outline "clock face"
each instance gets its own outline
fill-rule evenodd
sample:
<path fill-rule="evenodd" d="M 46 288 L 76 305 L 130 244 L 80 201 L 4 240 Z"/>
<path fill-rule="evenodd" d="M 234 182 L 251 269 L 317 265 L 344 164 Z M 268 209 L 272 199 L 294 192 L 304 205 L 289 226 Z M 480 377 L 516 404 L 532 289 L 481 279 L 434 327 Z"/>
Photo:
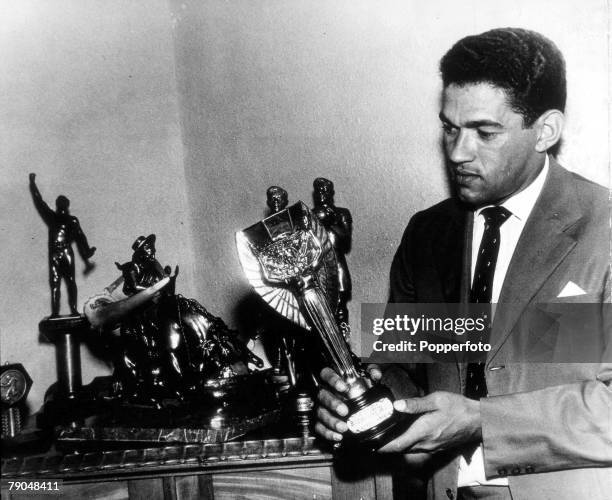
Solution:
<path fill-rule="evenodd" d="M 23 398 L 27 390 L 27 381 L 24 375 L 21 371 L 14 369 L 10 369 L 3 372 L 0 376 L 0 396 L 2 403 L 9 405 L 13 405 Z"/>

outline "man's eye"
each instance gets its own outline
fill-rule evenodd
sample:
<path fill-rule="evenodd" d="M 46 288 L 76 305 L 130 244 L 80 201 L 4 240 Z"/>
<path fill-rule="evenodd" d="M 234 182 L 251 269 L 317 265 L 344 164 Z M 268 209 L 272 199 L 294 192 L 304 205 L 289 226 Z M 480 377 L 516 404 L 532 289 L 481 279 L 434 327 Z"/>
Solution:
<path fill-rule="evenodd" d="M 445 123 L 443 125 L 442 123 L 442 128 L 445 134 L 453 134 L 457 132 L 457 128 L 452 126 L 452 125 Z"/>
<path fill-rule="evenodd" d="M 478 135 L 481 139 L 486 140 L 490 140 L 494 138 L 497 134 L 496 132 L 488 132 L 480 130 L 478 130 Z"/>

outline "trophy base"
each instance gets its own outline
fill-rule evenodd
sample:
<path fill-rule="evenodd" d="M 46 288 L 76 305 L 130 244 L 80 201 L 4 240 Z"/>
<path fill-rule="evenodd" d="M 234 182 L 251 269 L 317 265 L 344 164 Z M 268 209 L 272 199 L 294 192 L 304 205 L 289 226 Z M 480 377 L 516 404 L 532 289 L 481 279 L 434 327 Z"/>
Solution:
<path fill-rule="evenodd" d="M 383 385 L 375 385 L 359 397 L 345 401 L 349 409 L 349 416 L 347 423 L 349 430 L 345 434 L 340 448 L 349 449 L 357 448 L 367 451 L 375 451 L 394 439 L 406 429 L 409 421 L 406 415 L 395 411 L 393 407 L 394 398 L 390 389 Z"/>

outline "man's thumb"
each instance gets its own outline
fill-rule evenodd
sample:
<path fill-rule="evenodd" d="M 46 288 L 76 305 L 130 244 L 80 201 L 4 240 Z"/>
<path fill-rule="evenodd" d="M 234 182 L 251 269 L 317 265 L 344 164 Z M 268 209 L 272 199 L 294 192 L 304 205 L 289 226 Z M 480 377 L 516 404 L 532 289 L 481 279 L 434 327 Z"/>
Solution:
<path fill-rule="evenodd" d="M 415 398 L 401 399 L 395 401 L 394 406 L 395 410 L 404 413 L 416 414 L 423 413 L 434 410 L 435 408 L 430 399 L 426 397 L 421 398 L 416 396 Z"/>

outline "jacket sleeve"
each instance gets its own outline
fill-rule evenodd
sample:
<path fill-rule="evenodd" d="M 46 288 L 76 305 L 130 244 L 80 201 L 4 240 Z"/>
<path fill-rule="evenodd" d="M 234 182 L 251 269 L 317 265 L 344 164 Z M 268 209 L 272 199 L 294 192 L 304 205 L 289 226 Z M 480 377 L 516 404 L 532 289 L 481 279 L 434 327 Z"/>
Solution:
<path fill-rule="evenodd" d="M 390 272 L 390 282 L 389 303 L 412 303 L 417 301 L 417 297 L 413 279 L 412 256 L 412 247 L 415 228 L 418 222 L 419 214 L 415 214 L 411 219 L 403 235 L 402 239 L 393 259 Z M 402 364 L 391 364 L 382 366 L 383 374 L 382 382 L 391 389 L 396 399 L 423 396 L 426 386 L 425 366 L 412 363 L 404 363 Z"/>
<path fill-rule="evenodd" d="M 612 466 L 612 320 L 608 277 L 604 292 L 599 336 L 603 336 L 600 363 L 550 364 L 540 367 L 534 366 L 530 374 L 520 365 L 506 367 L 515 370 L 523 377 L 537 378 L 538 370 L 546 370 L 548 379 L 554 379 L 555 372 L 566 382 L 530 391 L 506 394 L 481 399 L 481 411 L 485 469 L 487 477 L 592 467 Z M 573 374 L 574 380 L 568 380 L 568 374 Z"/>
<path fill-rule="evenodd" d="M 538 390 L 497 396 L 481 399 L 481 410 L 485 469 L 486 477 L 494 477 L 588 467 L 612 466 L 612 364 L 602 364 L 596 379 L 548 387 Z"/>

